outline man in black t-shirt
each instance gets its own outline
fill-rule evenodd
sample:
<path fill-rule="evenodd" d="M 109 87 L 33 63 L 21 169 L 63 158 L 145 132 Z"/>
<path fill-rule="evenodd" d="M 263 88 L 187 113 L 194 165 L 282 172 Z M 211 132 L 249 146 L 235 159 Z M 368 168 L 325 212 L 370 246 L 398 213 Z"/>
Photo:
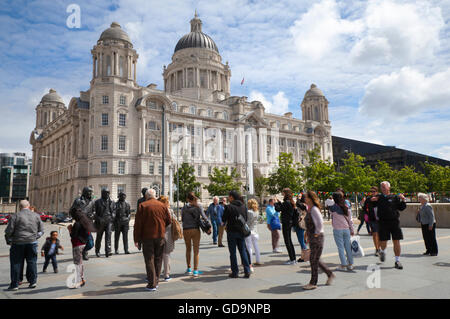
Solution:
<path fill-rule="evenodd" d="M 385 262 L 387 241 L 392 238 L 395 256 L 395 268 L 400 269 L 404 269 L 400 261 L 400 255 L 401 251 L 400 242 L 403 238 L 402 229 L 401 231 L 399 218 L 400 214 L 399 211 L 403 211 L 406 207 L 404 194 L 396 195 L 390 193 L 390 182 L 385 181 L 380 184 L 382 194 L 372 197 L 371 200 L 373 204 L 377 209 L 377 214 L 379 225 L 379 229 L 380 251 L 379 256 L 381 262 Z"/>

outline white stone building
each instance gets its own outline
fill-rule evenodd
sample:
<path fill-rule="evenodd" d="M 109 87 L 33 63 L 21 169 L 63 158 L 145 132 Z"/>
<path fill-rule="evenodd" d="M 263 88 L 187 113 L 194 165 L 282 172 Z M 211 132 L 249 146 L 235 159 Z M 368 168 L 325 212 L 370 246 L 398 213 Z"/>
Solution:
<path fill-rule="evenodd" d="M 323 93 L 313 83 L 301 102 L 302 119 L 295 119 L 290 112 L 282 116 L 266 113 L 263 104 L 258 101 L 247 101 L 247 97 L 230 96 L 231 71 L 227 61 L 224 65 L 215 42 L 202 31 L 202 21 L 196 16 L 190 21 L 192 30 L 178 41 L 171 62 L 163 71 L 164 89 L 157 89 L 156 85 L 140 86 L 136 81 L 138 55 L 126 32 L 116 23 L 102 33 L 92 51 L 92 78 L 89 89 L 72 98 L 67 108 L 54 89 L 44 96 L 36 108 L 36 127 L 29 140 L 33 147 L 33 168 L 30 188 L 30 200 L 40 211 L 66 211 L 84 186 L 90 185 L 98 197 L 102 187 L 109 187 L 113 199 L 117 198 L 118 191 L 123 190 L 134 209 L 142 187 L 154 187 L 160 193 L 163 183 L 162 170 L 163 148 L 165 161 L 164 194 L 171 194 L 174 167 L 177 162 L 187 161 L 195 167 L 197 180 L 203 184 L 209 183 L 208 174 L 213 167 L 236 167 L 246 185 L 248 166 L 266 175 L 276 166 L 279 152 L 292 152 L 296 161 L 305 163 L 306 150 L 311 149 L 315 143 L 321 144 L 321 157 L 332 161 L 331 128 L 328 116 L 328 102 Z M 209 198 L 208 192 L 202 189 L 202 198 Z M 163 116 L 165 132 L 163 139 Z"/>

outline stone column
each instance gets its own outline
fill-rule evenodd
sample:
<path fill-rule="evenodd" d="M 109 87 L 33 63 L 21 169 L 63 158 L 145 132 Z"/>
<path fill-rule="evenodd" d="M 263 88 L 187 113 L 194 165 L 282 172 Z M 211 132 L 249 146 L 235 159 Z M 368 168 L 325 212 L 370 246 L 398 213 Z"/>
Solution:
<path fill-rule="evenodd" d="M 133 61 L 134 69 L 134 75 L 133 76 L 135 82 L 136 80 L 136 61 Z"/>
<path fill-rule="evenodd" d="M 247 177 L 247 181 L 249 188 L 249 194 L 254 194 L 253 179 L 253 152 L 252 133 L 250 129 L 248 132 L 244 133 L 245 134 L 245 138 L 247 163 Z"/>

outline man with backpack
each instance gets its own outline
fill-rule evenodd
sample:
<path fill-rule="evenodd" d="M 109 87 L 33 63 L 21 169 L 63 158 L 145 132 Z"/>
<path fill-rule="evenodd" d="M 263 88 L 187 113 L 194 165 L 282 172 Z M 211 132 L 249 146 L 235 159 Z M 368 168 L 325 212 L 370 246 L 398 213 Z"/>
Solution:
<path fill-rule="evenodd" d="M 232 273 L 228 276 L 231 278 L 238 278 L 239 269 L 238 266 L 236 252 L 236 246 L 239 251 L 244 268 L 245 278 L 250 278 L 250 267 L 247 252 L 245 241 L 245 237 L 249 236 L 250 232 L 248 226 L 246 225 L 247 217 L 247 211 L 244 203 L 240 200 L 241 196 L 237 191 L 231 191 L 229 194 L 229 200 L 230 204 L 226 206 L 223 214 L 222 221 L 226 223 L 227 237 Z"/>

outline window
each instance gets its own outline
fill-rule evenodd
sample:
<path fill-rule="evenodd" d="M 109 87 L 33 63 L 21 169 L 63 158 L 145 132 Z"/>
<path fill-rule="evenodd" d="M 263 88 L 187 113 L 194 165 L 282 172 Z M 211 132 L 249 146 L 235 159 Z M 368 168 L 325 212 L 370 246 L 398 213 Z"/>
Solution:
<path fill-rule="evenodd" d="M 151 139 L 149 142 L 149 152 L 152 153 L 159 153 L 159 140 L 157 140 Z"/>
<path fill-rule="evenodd" d="M 99 185 L 100 191 L 100 192 L 105 189 L 108 189 L 108 185 Z"/>
<path fill-rule="evenodd" d="M 121 184 L 117 185 L 117 195 L 118 197 L 120 193 L 126 193 L 126 185 L 124 184 Z"/>
<path fill-rule="evenodd" d="M 121 151 L 125 151 L 126 149 L 126 136 L 122 135 L 120 135 L 119 138 L 118 145 L 118 149 Z"/>
<path fill-rule="evenodd" d="M 157 125 L 155 121 L 150 121 L 148 124 L 148 129 L 152 130 L 156 130 L 158 129 Z"/>
<path fill-rule="evenodd" d="M 101 150 L 107 150 L 108 148 L 108 136 L 104 135 L 102 135 L 101 138 Z"/>
<path fill-rule="evenodd" d="M 102 161 L 101 164 L 101 172 L 99 172 L 103 175 L 107 174 L 107 163 L 106 161 Z"/>
<path fill-rule="evenodd" d="M 92 115 L 90 119 L 91 119 L 90 122 L 90 128 L 93 129 L 94 127 L 94 115 Z"/>
<path fill-rule="evenodd" d="M 202 166 L 200 165 L 198 165 L 198 170 L 197 168 L 198 176 L 202 176 Z"/>
<path fill-rule="evenodd" d="M 111 56 L 109 55 L 108 54 L 106 58 L 107 70 L 106 68 L 107 74 L 105 75 L 110 76 L 112 72 L 111 63 Z"/>
<path fill-rule="evenodd" d="M 162 175 L 162 166 L 160 163 L 158 169 L 158 174 L 161 175 Z"/>
<path fill-rule="evenodd" d="M 224 120 L 229 120 L 228 114 L 229 113 L 225 111 L 224 110 L 223 115 Z"/>
<path fill-rule="evenodd" d="M 147 100 L 146 102 L 146 106 L 147 106 L 152 109 L 157 109 L 157 105 L 155 101 Z"/>
<path fill-rule="evenodd" d="M 154 175 L 154 165 L 155 164 L 151 163 L 149 165 L 149 173 L 150 175 Z"/>
<path fill-rule="evenodd" d="M 195 134 L 195 127 L 192 125 L 188 125 L 187 128 L 188 132 L 186 132 L 192 136 L 196 135 Z"/>
<path fill-rule="evenodd" d="M 177 124 L 175 123 L 169 123 L 169 131 L 172 132 L 176 131 L 177 129 Z"/>
<path fill-rule="evenodd" d="M 119 161 L 118 166 L 118 174 L 122 174 L 121 175 L 125 174 L 125 161 Z"/>
<path fill-rule="evenodd" d="M 119 58 L 119 75 L 120 77 L 124 77 L 124 58 L 125 57 L 121 56 Z"/>
<path fill-rule="evenodd" d="M 119 114 L 119 126 L 126 126 L 126 114 Z"/>
<path fill-rule="evenodd" d="M 195 145 L 193 144 L 191 144 L 191 156 L 194 157 L 195 155 Z"/>
<path fill-rule="evenodd" d="M 195 115 L 197 110 L 196 106 L 192 105 L 191 107 L 190 105 L 190 112 L 191 114 Z"/>
<path fill-rule="evenodd" d="M 173 111 L 176 111 L 177 113 L 178 109 L 178 106 L 176 102 L 174 102 L 173 101 L 172 106 Z"/>
<path fill-rule="evenodd" d="M 105 104 L 109 104 L 109 96 L 103 96 L 102 99 L 102 103 Z"/>
<path fill-rule="evenodd" d="M 279 128 L 280 128 L 280 124 L 281 126 L 280 121 L 276 121 L 276 127 Z"/>
<path fill-rule="evenodd" d="M 292 130 L 292 123 L 288 123 L 288 130 Z"/>
<path fill-rule="evenodd" d="M 208 166 L 208 174 L 209 176 L 212 172 L 212 167 L 210 166 Z"/>
<path fill-rule="evenodd" d="M 207 116 L 209 117 L 213 117 L 214 112 L 212 111 L 214 110 L 208 109 L 207 112 Z"/>
<path fill-rule="evenodd" d="M 93 163 L 89 163 L 89 175 L 93 175 Z"/>
<path fill-rule="evenodd" d="M 93 137 L 90 137 L 90 153 L 93 153 L 93 143 L 94 145 L 93 141 Z"/>
<path fill-rule="evenodd" d="M 102 113 L 101 122 L 103 127 L 104 126 L 108 126 L 109 122 L 109 120 L 108 113 Z"/>
<path fill-rule="evenodd" d="M 121 95 L 120 98 L 120 103 L 119 101 L 120 105 L 125 105 L 126 103 L 126 97 L 123 95 Z"/>

